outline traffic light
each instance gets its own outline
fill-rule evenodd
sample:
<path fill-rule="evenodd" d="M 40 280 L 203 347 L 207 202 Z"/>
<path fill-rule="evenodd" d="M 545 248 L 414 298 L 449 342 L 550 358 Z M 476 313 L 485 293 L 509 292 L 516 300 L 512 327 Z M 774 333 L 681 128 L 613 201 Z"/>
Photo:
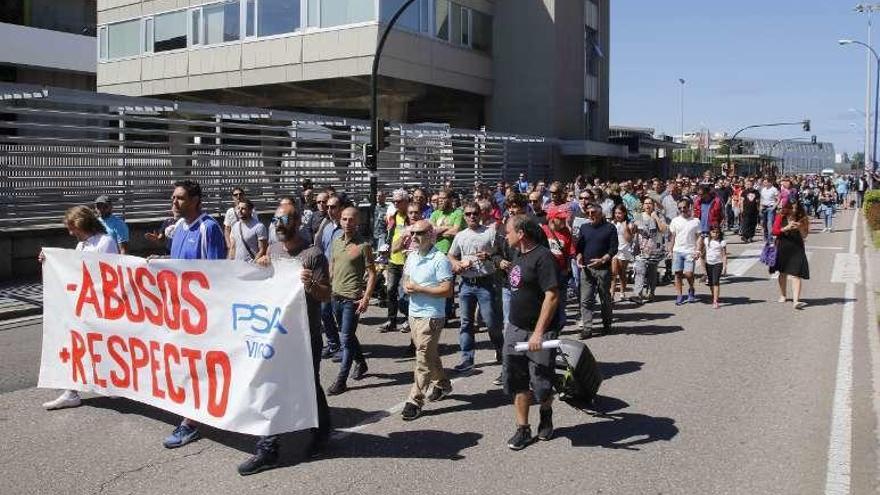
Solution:
<path fill-rule="evenodd" d="M 812 135 L 811 138 L 811 144 L 816 145 L 817 143 L 817 139 L 816 135 Z"/>
<path fill-rule="evenodd" d="M 388 136 L 385 130 L 386 123 L 387 122 L 381 119 L 377 119 L 373 128 L 375 139 L 376 152 L 382 151 L 389 146 L 389 141 Z"/>
<path fill-rule="evenodd" d="M 810 132 L 811 130 L 811 121 L 808 119 L 807 119 L 803 121 L 803 128 L 804 132 Z"/>

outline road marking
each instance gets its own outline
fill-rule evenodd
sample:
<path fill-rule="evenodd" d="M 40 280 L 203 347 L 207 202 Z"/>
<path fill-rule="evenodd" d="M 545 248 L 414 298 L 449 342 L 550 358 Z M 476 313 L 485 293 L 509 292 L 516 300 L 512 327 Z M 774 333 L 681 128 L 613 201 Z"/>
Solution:
<path fill-rule="evenodd" d="M 840 253 L 835 255 L 831 281 L 833 283 L 848 283 L 857 284 L 861 283 L 861 278 L 860 257 L 858 254 L 846 253 Z"/>
<path fill-rule="evenodd" d="M 762 251 L 761 249 L 748 249 L 728 262 L 728 275 L 735 277 L 742 277 L 758 262 Z"/>
<path fill-rule="evenodd" d="M 849 495 L 851 487 L 852 396 L 853 371 L 852 366 L 855 293 L 855 283 L 846 283 L 844 296 L 845 300 L 841 318 L 841 329 L 832 413 L 825 491 L 826 495 Z M 849 254 L 855 254 L 858 222 L 858 215 L 854 213 L 849 246 Z"/>
<path fill-rule="evenodd" d="M 814 250 L 842 250 L 845 248 L 841 247 L 820 246 L 810 246 L 807 250 L 807 251 Z"/>

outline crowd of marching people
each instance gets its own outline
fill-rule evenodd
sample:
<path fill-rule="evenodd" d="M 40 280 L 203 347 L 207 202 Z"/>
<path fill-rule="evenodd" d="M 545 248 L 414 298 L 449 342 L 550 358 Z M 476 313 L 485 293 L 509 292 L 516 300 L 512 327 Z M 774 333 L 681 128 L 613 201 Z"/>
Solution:
<path fill-rule="evenodd" d="M 332 396 L 346 393 L 350 380 L 362 380 L 370 371 L 358 332 L 360 318 L 372 304 L 384 307 L 384 320 L 377 331 L 409 333 L 410 352 L 415 356 L 413 384 L 401 413 L 402 420 L 417 420 L 427 403 L 441 400 L 452 392 L 451 374 L 465 377 L 474 370 L 477 331 L 484 327 L 501 370 L 493 383 L 513 396 L 517 427 L 507 446 L 516 450 L 553 436 L 554 352 L 542 349 L 541 342 L 558 337 L 571 318 L 581 339 L 613 333 L 615 304 L 651 304 L 658 285 L 673 284 L 677 306 L 706 302 L 717 309 L 725 303 L 719 289 L 728 266 L 727 236 L 738 236 L 748 244 L 760 231 L 766 247 L 773 247 L 769 271 L 779 273 L 780 300 L 802 309 L 801 287 L 810 274 L 804 248 L 811 217 L 821 218 L 824 231 L 831 231 L 836 211 L 860 206 L 867 188 L 867 176 L 712 177 L 610 181 L 580 177 L 569 183 L 519 180 L 488 185 L 477 181 L 465 191 L 449 182 L 433 189 L 417 188 L 378 192 L 375 209 L 358 208 L 345 193 L 304 182 L 301 193 L 280 200 L 268 224 L 261 221 L 244 188 L 233 188 L 230 208 L 219 222 L 201 208 L 201 185 L 188 179 L 176 183 L 172 195 L 172 216 L 147 238 L 176 259 L 231 259 L 266 266 L 281 258 L 298 258 L 302 263 L 301 280 L 305 291 L 320 420 L 310 451 L 317 456 L 331 437 L 329 408 L 318 373 L 322 360 L 338 363 L 338 373 L 325 392 Z M 101 195 L 93 206 L 71 208 L 63 221 L 78 242 L 77 250 L 125 254 L 128 250 L 128 229 L 112 212 L 112 199 Z M 260 438 L 255 455 L 238 468 L 242 476 L 278 466 L 279 437 Z M 441 361 L 439 346 L 442 329 L 458 327 L 458 361 L 448 370 Z M 164 441 L 165 448 L 178 448 L 200 438 L 198 424 L 185 418 Z M 80 405 L 77 392 L 69 391 L 43 405 L 50 410 Z M 529 422 L 529 406 L 534 400 L 540 416 L 534 437 Z M 529 352 L 515 351 L 516 342 L 528 342 Z M 705 301 L 698 294 L 700 284 L 709 286 Z M 791 281 L 793 298 L 788 298 L 787 282 Z"/>

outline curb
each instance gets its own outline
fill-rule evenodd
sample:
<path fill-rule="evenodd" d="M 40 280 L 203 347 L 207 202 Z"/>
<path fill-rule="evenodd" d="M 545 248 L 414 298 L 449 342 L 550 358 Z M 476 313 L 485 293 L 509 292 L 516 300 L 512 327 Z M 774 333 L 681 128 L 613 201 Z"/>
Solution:
<path fill-rule="evenodd" d="M 41 307 L 22 307 L 24 308 L 11 309 L 0 312 L 0 322 L 6 322 L 4 321 L 20 318 L 42 314 L 43 308 Z"/>

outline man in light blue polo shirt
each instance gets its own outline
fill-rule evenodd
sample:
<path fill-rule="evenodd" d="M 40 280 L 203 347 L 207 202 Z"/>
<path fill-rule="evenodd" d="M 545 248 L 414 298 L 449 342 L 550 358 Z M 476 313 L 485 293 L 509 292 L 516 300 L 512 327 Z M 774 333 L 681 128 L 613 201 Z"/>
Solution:
<path fill-rule="evenodd" d="M 405 292 L 409 295 L 409 307 L 408 316 L 412 337 L 416 350 L 416 363 L 414 373 L 414 383 L 402 412 L 402 419 L 409 421 L 416 419 L 420 414 L 426 398 L 430 401 L 437 401 L 448 395 L 452 389 L 451 382 L 446 376 L 438 350 L 440 333 L 445 324 L 446 306 L 446 299 L 452 295 L 453 287 L 452 281 L 453 277 L 451 264 L 446 256 L 435 248 L 433 228 L 428 220 L 420 220 L 409 227 L 409 232 L 412 236 L 412 241 L 417 250 L 408 255 L 403 269 L 404 277 L 403 284 Z"/>
<path fill-rule="evenodd" d="M 108 195 L 101 195 L 95 199 L 95 210 L 108 235 L 110 235 L 117 244 L 119 254 L 128 254 L 129 236 L 129 229 L 122 219 L 112 214 L 112 201 Z"/>

